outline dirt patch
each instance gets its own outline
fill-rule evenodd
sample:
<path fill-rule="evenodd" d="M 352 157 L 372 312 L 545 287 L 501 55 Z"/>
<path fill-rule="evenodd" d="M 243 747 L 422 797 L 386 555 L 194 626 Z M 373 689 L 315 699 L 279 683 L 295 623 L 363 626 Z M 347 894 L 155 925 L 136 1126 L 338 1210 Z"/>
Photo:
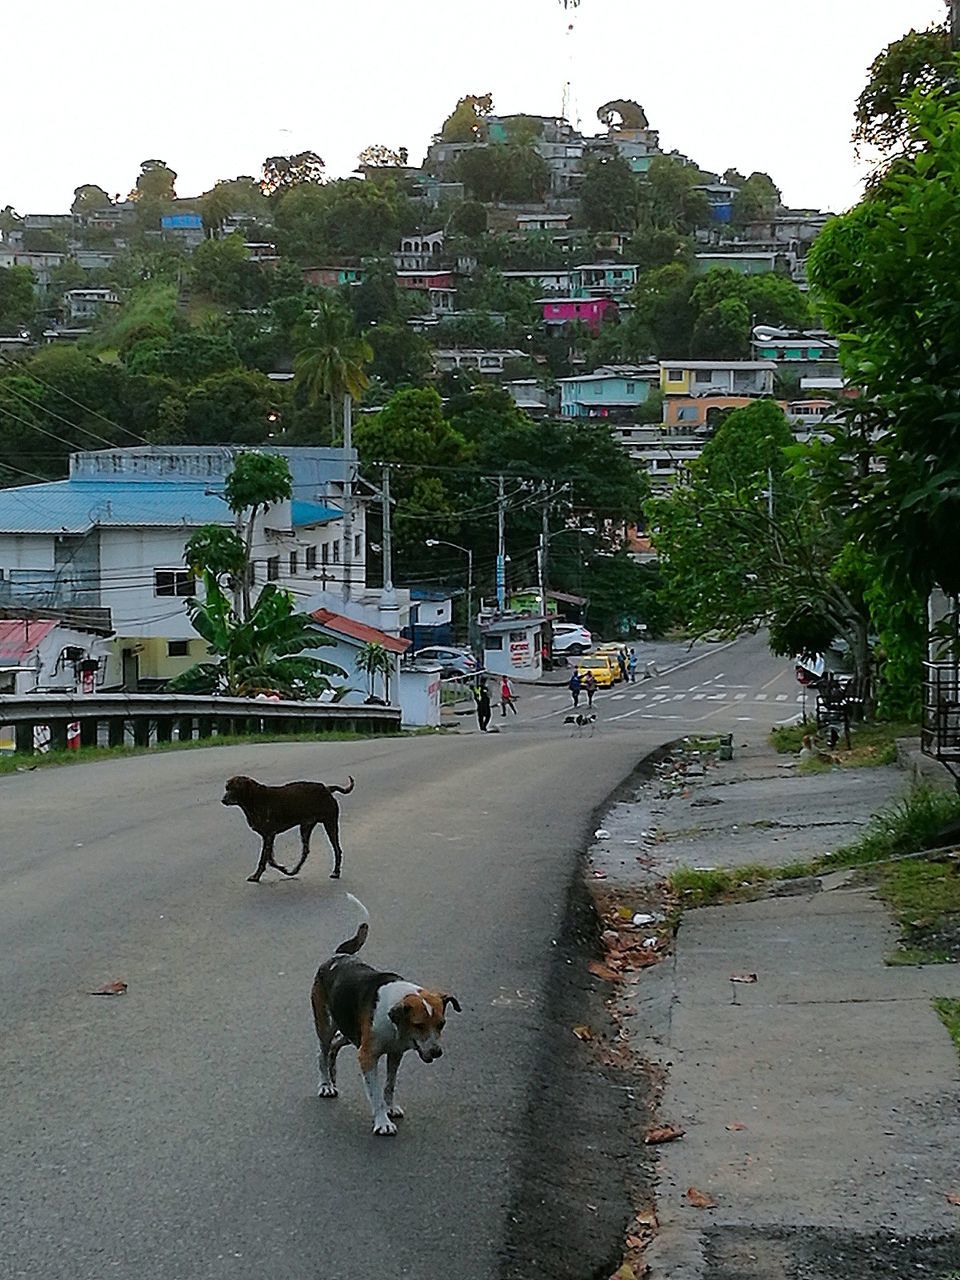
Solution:
<path fill-rule="evenodd" d="M 904 1238 L 888 1235 L 859 1235 L 849 1232 L 808 1229 L 777 1229 L 719 1228 L 706 1234 L 704 1280 L 908 1280 L 953 1280 L 960 1272 L 960 1235 L 925 1238 Z"/>

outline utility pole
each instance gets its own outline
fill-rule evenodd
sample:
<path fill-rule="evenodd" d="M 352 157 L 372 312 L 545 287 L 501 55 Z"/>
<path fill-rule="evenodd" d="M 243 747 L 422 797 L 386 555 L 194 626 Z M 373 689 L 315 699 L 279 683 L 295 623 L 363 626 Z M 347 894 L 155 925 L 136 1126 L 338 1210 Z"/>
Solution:
<path fill-rule="evenodd" d="M 767 494 L 768 504 L 768 518 L 772 521 L 774 517 L 774 501 L 773 478 L 772 467 L 768 466 L 767 470 L 768 484 Z"/>
<path fill-rule="evenodd" d="M 960 49 L 960 0 L 950 0 L 950 29 L 952 48 L 956 50 Z"/>
<path fill-rule="evenodd" d="M 496 569 L 496 583 L 497 605 L 499 612 L 504 612 L 506 607 L 506 575 L 505 528 L 506 505 L 504 475 L 500 474 L 497 478 L 498 484 L 498 551 Z"/>
<path fill-rule="evenodd" d="M 345 454 L 346 469 L 343 487 L 343 541 L 342 568 L 343 573 L 342 596 L 344 601 L 349 600 L 351 592 L 354 530 L 353 525 L 353 475 L 352 444 L 352 398 L 349 394 L 344 396 L 343 407 L 343 446 Z"/>
<path fill-rule="evenodd" d="M 386 463 L 383 467 L 382 490 L 383 557 L 383 591 L 385 604 L 393 604 L 395 595 L 392 574 L 392 519 L 390 485 L 391 483 L 390 464 Z"/>
<path fill-rule="evenodd" d="M 539 580 L 540 609 L 543 616 L 547 616 L 547 601 L 546 594 L 548 583 L 548 570 L 549 526 L 549 507 L 550 495 L 546 484 L 544 490 L 544 501 L 542 511 L 542 528 L 540 536 L 540 552 L 538 560 Z"/>

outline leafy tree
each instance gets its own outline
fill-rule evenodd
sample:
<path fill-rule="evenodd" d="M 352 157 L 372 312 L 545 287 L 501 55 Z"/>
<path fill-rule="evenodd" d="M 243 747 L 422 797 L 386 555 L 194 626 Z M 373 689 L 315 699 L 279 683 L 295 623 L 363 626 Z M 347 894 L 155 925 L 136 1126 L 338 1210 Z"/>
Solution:
<path fill-rule="evenodd" d="M 540 200 L 551 184 L 549 166 L 533 145 L 518 145 L 497 143 L 468 150 L 461 154 L 456 163 L 456 174 L 475 200 L 486 203 L 505 201 L 519 201 Z"/>
<path fill-rule="evenodd" d="M 493 97 L 489 93 L 482 95 L 467 95 L 460 99 L 453 111 L 444 122 L 441 128 L 440 137 L 442 141 L 450 143 L 465 143 L 483 141 L 486 136 L 485 118 L 493 111 Z"/>
<path fill-rule="evenodd" d="M 694 325 L 691 341 L 691 355 L 697 358 L 710 359 L 744 359 L 750 356 L 750 311 L 743 301 L 733 297 L 729 297 L 700 312 Z"/>
<path fill-rule="evenodd" d="M 262 373 L 236 367 L 205 377 L 187 390 L 184 396 L 183 429 L 185 442 L 203 444 L 244 443 L 254 445 L 264 443 L 271 427 L 270 415 L 275 411 L 279 391 Z"/>
<path fill-rule="evenodd" d="M 960 594 L 960 561 L 955 544 L 960 518 L 960 303 L 955 285 L 960 233 L 955 214 L 960 194 L 960 95 L 915 91 L 902 103 L 903 119 L 917 149 L 891 169 L 857 208 L 828 224 L 812 251 L 809 270 L 825 322 L 841 337 L 841 356 L 850 382 L 862 388 L 866 397 L 853 407 L 843 447 L 856 453 L 856 431 L 867 444 L 852 487 L 857 524 L 889 577 L 898 587 L 926 592 L 935 585 L 953 597 Z M 881 465 L 870 466 L 871 454 Z"/>
<path fill-rule="evenodd" d="M 365 368 L 372 358 L 372 351 L 368 342 L 354 332 L 349 314 L 337 303 L 323 300 L 310 320 L 299 327 L 295 336 L 298 348 L 294 362 L 296 385 L 305 392 L 309 402 L 314 405 L 321 399 L 329 401 L 331 440 L 336 439 L 338 408 L 346 395 L 358 400 L 369 383 Z"/>
<path fill-rule="evenodd" d="M 37 306 L 33 274 L 29 267 L 15 266 L 0 272 L 0 334 L 14 334 L 25 328 L 31 328 L 35 322 Z"/>
<path fill-rule="evenodd" d="M 488 212 L 482 203 L 472 200 L 465 200 L 457 206 L 450 218 L 449 226 L 451 232 L 470 238 L 476 238 L 486 235 L 488 227 Z"/>
<path fill-rule="evenodd" d="M 124 363 L 132 373 L 160 375 L 183 382 L 195 382 L 208 376 L 239 367 L 239 360 L 236 350 L 227 336 L 201 333 L 192 329 L 173 333 L 169 338 L 160 336 L 150 337 L 136 343 L 123 353 Z"/>
<path fill-rule="evenodd" d="M 870 65 L 868 82 L 857 101 L 854 138 L 858 148 L 872 148 L 888 159 L 909 148 L 910 120 L 902 105 L 913 89 L 928 93 L 940 88 L 953 89 L 957 84 L 957 64 L 947 23 L 920 31 L 912 30 L 886 47 Z"/>
<path fill-rule="evenodd" d="M 135 183 L 136 198 L 146 198 L 155 200 L 172 201 L 176 199 L 175 186 L 177 174 L 162 160 L 152 159 L 141 162 L 141 171 Z"/>
<path fill-rule="evenodd" d="M 267 582 L 245 619 L 238 616 L 214 574 L 204 572 L 204 599 L 191 598 L 187 605 L 192 625 L 218 661 L 197 664 L 167 684 L 168 691 L 216 694 L 233 697 L 252 697 L 260 693 L 277 693 L 292 700 L 313 698 L 334 687 L 328 677 L 346 675 L 341 669 L 304 653 L 334 642 L 317 634 L 306 614 L 298 613 L 291 594 Z"/>
<path fill-rule="evenodd" d="M 593 629 L 605 635 L 629 636 L 639 623 L 645 625 L 647 637 L 659 637 L 669 627 L 671 619 L 669 609 L 661 597 L 661 581 L 659 568 L 655 565 L 642 565 L 624 548 L 614 554 L 598 555 L 590 558 L 588 584 L 589 598 L 586 619 Z"/>
<path fill-rule="evenodd" d="M 0 232 L 4 235 L 8 235 L 10 231 L 14 230 L 22 225 L 23 219 L 9 203 L 0 212 Z"/>
<path fill-rule="evenodd" d="M 696 168 L 673 157 L 657 155 L 653 158 L 641 189 L 644 221 L 656 229 L 671 229 L 688 235 L 711 221 L 711 212 L 705 193 L 697 189 L 703 178 Z"/>
<path fill-rule="evenodd" d="M 74 190 L 74 199 L 69 210 L 74 214 L 86 215 L 91 212 L 108 209 L 112 204 L 111 198 L 103 188 L 95 184 L 83 184 Z"/>
<path fill-rule="evenodd" d="M 367 182 L 356 179 L 347 179 L 319 186 L 304 183 L 282 193 L 275 208 L 278 247 L 283 254 L 309 265 L 323 263 L 325 259 L 359 258 L 391 252 L 396 246 L 408 202 L 398 185 L 387 181 Z"/>
<path fill-rule="evenodd" d="M 617 155 L 589 161 L 579 188 L 580 216 L 585 225 L 595 231 L 632 229 L 637 225 L 640 193 L 638 180 L 626 160 Z"/>
<path fill-rule="evenodd" d="M 282 195 L 294 188 L 304 184 L 319 185 L 324 181 L 325 161 L 315 152 L 307 150 L 293 155 L 268 157 L 262 165 L 261 189 L 264 195 L 275 197 Z"/>
<path fill-rule="evenodd" d="M 780 191 L 768 174 L 754 172 L 744 182 L 734 197 L 732 204 L 732 220 L 735 226 L 742 227 L 752 222 L 768 219 L 773 216 L 782 199 Z"/>
<path fill-rule="evenodd" d="M 779 653 L 820 652 L 840 636 L 848 644 L 855 675 L 868 709 L 871 695 L 870 618 L 861 566 L 853 552 L 843 505 L 818 501 L 814 486 L 790 464 L 791 434 L 781 411 L 768 400 L 731 413 L 671 495 L 655 503 L 656 541 L 669 595 L 681 617 L 699 633 L 716 630 L 729 634 L 769 626 L 772 646 Z"/>
<path fill-rule="evenodd" d="M 693 262 L 694 252 L 692 239 L 673 229 L 658 229 L 643 225 L 637 229 L 626 249 L 627 260 L 636 264 L 644 271 L 677 262 L 690 266 Z"/>
<path fill-rule="evenodd" d="M 408 149 L 404 146 L 394 150 L 382 144 L 375 144 L 365 148 L 358 156 L 358 165 L 376 167 L 403 167 L 407 166 L 409 159 Z"/>
<path fill-rule="evenodd" d="M 23 246 L 26 251 L 32 253 L 58 253 L 65 254 L 68 250 L 67 238 L 61 232 L 48 228 L 28 227 L 23 232 Z"/>
<path fill-rule="evenodd" d="M 421 384 L 433 370 L 432 348 L 426 339 L 406 325 L 389 323 L 375 326 L 369 330 L 368 337 L 372 353 L 370 373 L 389 386 L 395 387 L 407 384 Z"/>
<path fill-rule="evenodd" d="M 601 106 L 597 111 L 597 117 L 599 121 L 614 131 L 628 130 L 633 131 L 645 130 L 649 128 L 649 123 L 645 111 L 639 104 L 632 100 L 614 100 Z"/>
<path fill-rule="evenodd" d="M 262 306 L 269 296 L 269 282 L 262 268 L 250 259 L 243 237 L 239 232 L 221 239 L 208 239 L 196 248 L 191 261 L 193 283 L 197 290 L 215 302 L 234 308 L 252 308 Z"/>
<path fill-rule="evenodd" d="M 692 301 L 692 296 L 697 280 L 690 268 L 682 262 L 678 261 L 649 271 L 644 274 L 631 294 L 631 301 L 635 308 L 633 319 L 640 331 L 649 333 L 651 350 L 659 357 L 670 358 L 686 355 L 689 351 L 697 310 Z"/>
<path fill-rule="evenodd" d="M 364 277 L 360 284 L 348 289 L 346 300 L 352 311 L 356 325 L 360 329 L 365 329 L 371 325 L 395 322 L 400 316 L 400 300 L 395 267 L 391 258 L 366 263 L 364 270 Z"/>

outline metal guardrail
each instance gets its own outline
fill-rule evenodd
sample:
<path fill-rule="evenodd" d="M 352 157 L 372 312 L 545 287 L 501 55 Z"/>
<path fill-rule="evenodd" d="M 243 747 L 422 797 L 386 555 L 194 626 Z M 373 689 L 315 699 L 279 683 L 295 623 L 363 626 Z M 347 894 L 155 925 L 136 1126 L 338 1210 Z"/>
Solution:
<path fill-rule="evenodd" d="M 107 745 L 118 746 L 126 743 L 129 728 L 135 745 L 232 735 L 317 733 L 339 731 L 375 734 L 395 733 L 401 729 L 401 711 L 397 708 L 185 695 L 52 693 L 26 696 L 0 694 L 0 727 L 13 727 L 17 752 L 34 752 L 37 739 L 35 728 L 47 728 L 51 748 L 67 748 L 70 725 L 79 725 L 79 746 L 101 745 L 101 725 L 105 725 Z"/>

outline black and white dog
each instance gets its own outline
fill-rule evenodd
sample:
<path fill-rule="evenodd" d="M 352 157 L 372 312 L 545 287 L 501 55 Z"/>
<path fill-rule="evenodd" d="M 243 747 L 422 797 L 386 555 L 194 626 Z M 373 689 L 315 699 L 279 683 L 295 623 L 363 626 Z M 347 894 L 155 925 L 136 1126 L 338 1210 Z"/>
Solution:
<path fill-rule="evenodd" d="M 396 973 L 374 969 L 356 958 L 369 933 L 369 913 L 351 893 L 346 896 L 359 908 L 362 917 L 354 936 L 341 944 L 334 955 L 320 966 L 313 984 L 311 1000 L 319 1047 L 319 1097 L 336 1098 L 336 1058 L 347 1043 L 357 1046 L 360 1069 L 373 1117 L 373 1133 L 389 1137 L 397 1132 L 395 1121 L 403 1116 L 403 1110 L 394 1104 L 395 1081 L 403 1054 L 414 1048 L 423 1062 L 430 1063 L 442 1056 L 441 1038 L 448 1004 L 458 1012 L 462 1009 L 456 997 L 404 980 Z M 379 1063 L 382 1056 L 387 1058 L 385 1085 L 380 1082 Z"/>
<path fill-rule="evenodd" d="M 579 713 L 575 715 L 569 715 L 565 717 L 564 724 L 574 726 L 571 730 L 571 735 L 582 736 L 584 728 L 589 727 L 590 731 L 589 737 L 592 737 L 596 731 L 597 717 L 596 713 L 592 712 L 588 714 Z"/>

